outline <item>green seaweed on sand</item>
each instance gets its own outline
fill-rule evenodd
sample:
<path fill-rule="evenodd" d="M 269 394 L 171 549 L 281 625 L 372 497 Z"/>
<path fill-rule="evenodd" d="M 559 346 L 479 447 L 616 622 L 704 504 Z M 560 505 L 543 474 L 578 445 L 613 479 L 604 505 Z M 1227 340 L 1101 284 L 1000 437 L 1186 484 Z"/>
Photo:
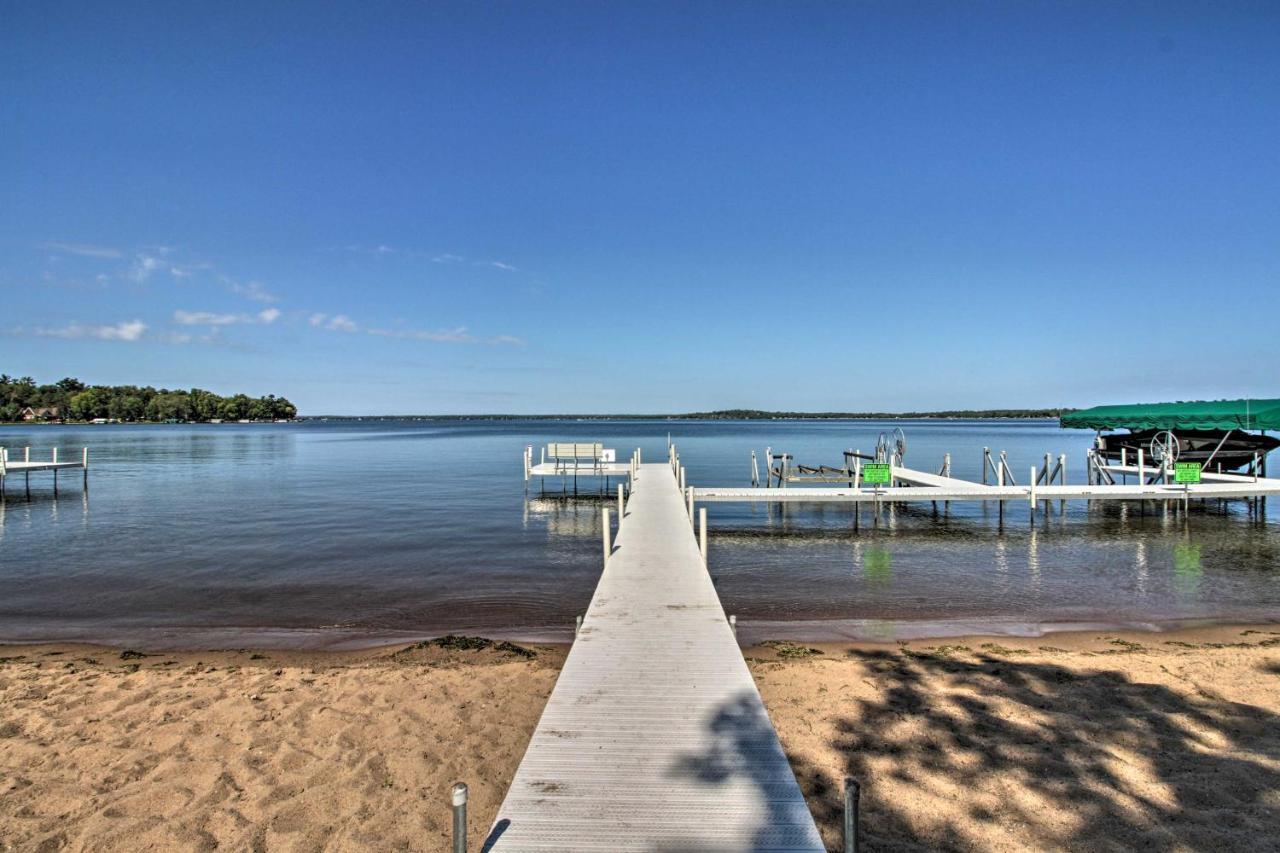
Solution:
<path fill-rule="evenodd" d="M 528 659 L 536 657 L 537 653 L 530 649 L 505 641 L 495 641 L 481 637 L 458 635 L 447 635 L 436 639 L 422 641 L 397 652 L 397 655 L 417 650 L 435 647 L 450 651 L 478 651 L 491 650 Z"/>
<path fill-rule="evenodd" d="M 993 654 L 1012 655 L 1026 655 L 1031 654 L 1030 650 L 1009 648 L 993 642 L 989 642 L 981 645 L 981 649 Z"/>
<path fill-rule="evenodd" d="M 785 641 L 769 641 L 761 644 L 773 649 L 778 658 L 785 659 L 802 659 L 824 654 L 818 649 L 799 645 Z"/>

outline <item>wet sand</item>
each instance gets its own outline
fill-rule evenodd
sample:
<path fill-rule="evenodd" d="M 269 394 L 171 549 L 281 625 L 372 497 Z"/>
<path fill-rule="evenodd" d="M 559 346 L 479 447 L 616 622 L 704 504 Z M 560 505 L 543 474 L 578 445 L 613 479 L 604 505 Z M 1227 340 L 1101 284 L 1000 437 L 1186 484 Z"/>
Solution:
<path fill-rule="evenodd" d="M 829 848 L 838 850 L 842 778 L 851 774 L 862 782 L 864 850 L 1280 849 L 1280 625 L 1203 628 L 1167 633 L 1084 632 L 1025 639 L 974 637 L 895 644 L 763 644 L 744 651 Z M 221 651 L 136 655 L 117 649 L 70 645 L 0 647 L 0 850 L 448 850 L 450 784 L 462 779 L 471 786 L 470 834 L 483 839 L 552 687 L 566 650 L 551 646 L 466 649 L 427 644 L 350 652 Z"/>

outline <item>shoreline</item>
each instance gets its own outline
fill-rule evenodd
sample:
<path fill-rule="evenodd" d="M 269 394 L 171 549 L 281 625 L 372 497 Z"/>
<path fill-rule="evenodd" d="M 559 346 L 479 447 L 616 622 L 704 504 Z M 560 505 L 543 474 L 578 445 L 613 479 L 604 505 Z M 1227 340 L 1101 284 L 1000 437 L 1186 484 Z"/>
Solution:
<path fill-rule="evenodd" d="M 336 653 L 372 651 L 454 635 L 471 636 L 531 645 L 571 646 L 574 632 L 569 626 L 539 626 L 499 629 L 483 626 L 462 626 L 445 629 L 404 631 L 230 626 L 226 627 L 170 627 L 104 632 L 72 632 L 70 636 L 0 636 L 0 649 L 36 646 L 79 646 L 103 648 L 131 648 L 155 653 L 241 650 L 310 653 Z M 1137 634 L 1172 634 L 1217 629 L 1257 629 L 1280 625 L 1280 613 L 1273 618 L 1189 617 L 1162 619 L 1082 619 L 1058 621 L 967 619 L 889 620 L 854 619 L 848 620 L 738 621 L 739 644 L 744 650 L 770 641 L 781 640 L 821 645 L 890 646 L 904 642 L 982 638 L 1027 639 L 1095 632 L 1117 632 Z"/>
<path fill-rule="evenodd" d="M 338 846 L 344 849 L 449 849 L 449 786 L 463 780 L 470 786 L 469 834 L 484 839 L 567 655 L 566 645 L 522 645 L 458 637 L 364 649 L 258 649 L 151 651 L 78 643 L 0 644 L 0 849 L 112 850 Z M 1280 836 L 1280 626 L 1277 622 L 1185 628 L 1164 633 L 1085 630 L 1034 638 L 982 633 L 944 639 L 803 644 L 778 638 L 742 649 L 828 848 L 839 849 L 841 779 L 851 775 L 861 781 L 864 840 L 877 849 L 1055 849 L 1115 846 L 1190 849 L 1261 849 Z"/>

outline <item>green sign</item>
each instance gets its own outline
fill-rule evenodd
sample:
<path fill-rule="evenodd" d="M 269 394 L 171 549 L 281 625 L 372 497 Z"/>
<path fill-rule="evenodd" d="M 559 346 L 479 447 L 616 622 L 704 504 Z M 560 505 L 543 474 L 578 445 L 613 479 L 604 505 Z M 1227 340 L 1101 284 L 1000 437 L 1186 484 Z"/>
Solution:
<path fill-rule="evenodd" d="M 862 477 L 863 483 L 870 485 L 888 485 L 891 481 L 891 465 L 884 463 L 867 463 L 862 468 Z"/>
<path fill-rule="evenodd" d="M 1201 481 L 1201 475 L 1202 467 L 1200 462 L 1175 462 L 1175 482 L 1178 484 L 1199 484 Z"/>

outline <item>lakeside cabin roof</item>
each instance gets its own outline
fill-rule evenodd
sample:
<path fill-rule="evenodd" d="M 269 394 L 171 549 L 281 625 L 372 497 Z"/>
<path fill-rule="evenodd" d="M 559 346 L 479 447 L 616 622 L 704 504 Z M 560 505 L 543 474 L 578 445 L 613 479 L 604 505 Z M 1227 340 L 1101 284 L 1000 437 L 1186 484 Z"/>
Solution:
<path fill-rule="evenodd" d="M 1100 406 L 1064 414 L 1060 418 L 1060 426 L 1064 428 L 1081 428 L 1099 430 L 1126 428 L 1133 430 L 1149 429 L 1186 430 L 1280 430 L 1280 399 L 1243 399 L 1235 400 L 1175 402 L 1165 403 Z"/>

